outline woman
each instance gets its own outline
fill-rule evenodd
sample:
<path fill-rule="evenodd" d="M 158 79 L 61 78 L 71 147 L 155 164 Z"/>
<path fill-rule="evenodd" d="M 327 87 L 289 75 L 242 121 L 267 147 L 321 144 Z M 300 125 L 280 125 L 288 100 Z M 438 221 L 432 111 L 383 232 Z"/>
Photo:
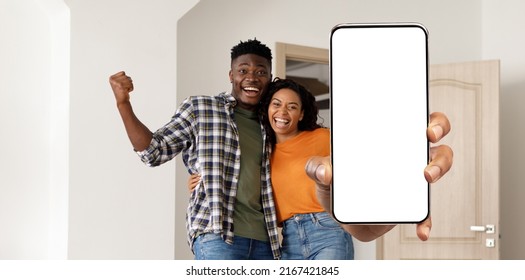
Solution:
<path fill-rule="evenodd" d="M 277 212 L 278 223 L 282 226 L 282 233 L 283 237 L 282 248 L 283 259 L 353 259 L 354 255 L 352 238 L 324 209 L 318 202 L 315 187 L 315 182 L 306 175 L 305 168 L 307 161 L 313 156 L 330 156 L 330 131 L 317 123 L 318 117 L 318 110 L 314 96 L 305 88 L 292 80 L 276 78 L 270 85 L 268 92 L 262 100 L 261 114 L 264 125 L 268 134 L 268 143 L 271 147 L 271 177 Z"/>
<path fill-rule="evenodd" d="M 306 161 L 313 156 L 330 156 L 330 131 L 317 123 L 318 110 L 314 96 L 305 88 L 292 80 L 276 78 L 269 86 L 268 92 L 261 101 L 261 108 L 260 113 L 267 135 L 271 153 L 271 177 L 278 222 L 282 229 L 282 256 L 283 260 L 324 259 L 354 259 L 354 254 L 352 237 L 325 211 L 317 199 L 314 181 L 308 177 L 305 171 Z M 192 175 L 188 182 L 190 190 L 199 182 L 198 175 Z"/>

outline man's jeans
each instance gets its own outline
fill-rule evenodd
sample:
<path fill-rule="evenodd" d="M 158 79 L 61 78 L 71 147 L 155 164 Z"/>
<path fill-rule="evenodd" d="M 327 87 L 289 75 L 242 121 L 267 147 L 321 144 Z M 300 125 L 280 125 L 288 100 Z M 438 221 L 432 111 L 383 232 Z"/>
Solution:
<path fill-rule="evenodd" d="M 196 260 L 274 260 L 270 244 L 271 243 L 237 236 L 235 236 L 233 244 L 228 244 L 223 240 L 219 234 L 209 233 L 198 236 L 194 243 L 194 252 Z"/>

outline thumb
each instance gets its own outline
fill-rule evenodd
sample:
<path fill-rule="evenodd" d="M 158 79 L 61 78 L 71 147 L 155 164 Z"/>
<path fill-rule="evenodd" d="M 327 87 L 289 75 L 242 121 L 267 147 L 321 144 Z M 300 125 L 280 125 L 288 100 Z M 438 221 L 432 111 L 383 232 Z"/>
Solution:
<path fill-rule="evenodd" d="M 318 184 L 325 186 L 329 186 L 331 184 L 332 176 L 332 170 L 329 157 L 320 157 L 316 156 L 309 159 L 305 167 L 306 172 L 308 176 L 312 179 Z"/>

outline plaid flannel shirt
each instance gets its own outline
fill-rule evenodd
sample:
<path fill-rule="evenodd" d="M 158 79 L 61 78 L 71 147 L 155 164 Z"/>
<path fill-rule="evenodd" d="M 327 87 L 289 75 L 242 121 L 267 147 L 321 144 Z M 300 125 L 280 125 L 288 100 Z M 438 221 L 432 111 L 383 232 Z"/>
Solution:
<path fill-rule="evenodd" d="M 234 97 L 227 93 L 222 93 L 216 96 L 195 96 L 185 99 L 174 115 L 169 123 L 155 132 L 149 147 L 143 151 L 137 152 L 143 162 L 149 166 L 157 166 L 170 160 L 182 152 L 182 158 L 186 166 L 191 173 L 200 173 L 202 182 L 191 195 L 186 215 L 186 223 L 189 247 L 193 250 L 193 242 L 198 234 L 213 232 L 221 234 L 223 239 L 229 244 L 233 244 L 233 214 L 241 165 L 240 156 L 239 134 L 233 117 L 236 101 Z M 270 242 L 275 259 L 279 259 L 280 255 L 275 206 L 271 186 L 269 152 L 266 144 L 263 144 L 263 154 L 261 173 L 261 194 L 263 210 Z M 263 132 L 263 143 L 267 140 L 262 126 Z"/>

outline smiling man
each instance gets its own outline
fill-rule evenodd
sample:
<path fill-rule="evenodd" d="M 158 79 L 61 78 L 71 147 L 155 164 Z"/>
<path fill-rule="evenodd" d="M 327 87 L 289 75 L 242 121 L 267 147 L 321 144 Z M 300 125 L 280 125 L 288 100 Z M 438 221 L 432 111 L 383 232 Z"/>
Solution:
<path fill-rule="evenodd" d="M 201 179 L 198 185 L 192 192 L 186 218 L 189 245 L 197 259 L 280 259 L 279 244 L 275 210 L 270 182 L 269 158 L 264 143 L 264 130 L 260 123 L 257 111 L 261 99 L 271 79 L 271 50 L 256 39 L 239 43 L 231 49 L 231 68 L 229 75 L 232 86 L 231 93 L 221 93 L 215 96 L 192 96 L 183 101 L 169 123 L 153 133 L 136 117 L 132 109 L 129 96 L 133 88 L 133 81 L 123 71 L 110 76 L 110 83 L 116 99 L 118 109 L 133 147 L 144 163 L 149 166 L 157 166 L 170 160 L 180 153 L 189 172 L 201 174 Z"/>

